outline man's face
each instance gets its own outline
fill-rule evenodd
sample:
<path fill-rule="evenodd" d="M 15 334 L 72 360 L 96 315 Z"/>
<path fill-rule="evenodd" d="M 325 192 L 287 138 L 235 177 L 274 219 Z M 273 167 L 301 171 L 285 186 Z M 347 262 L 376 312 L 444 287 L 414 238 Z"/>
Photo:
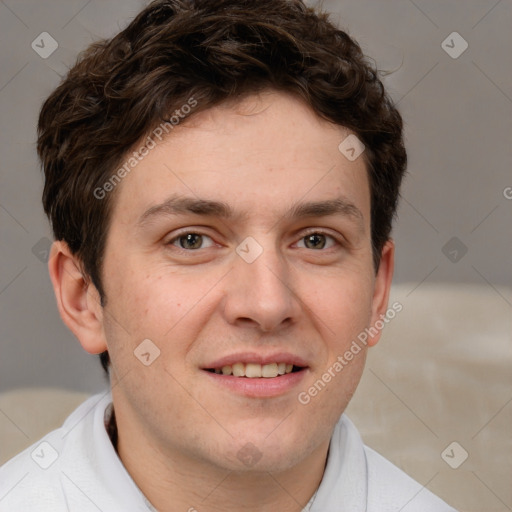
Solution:
<path fill-rule="evenodd" d="M 370 192 L 363 156 L 351 162 L 337 148 L 350 132 L 321 120 L 298 100 L 280 93 L 267 93 L 244 100 L 241 104 L 223 105 L 201 113 L 175 128 L 170 136 L 151 151 L 118 186 L 102 271 L 107 301 L 102 323 L 111 359 L 113 393 L 122 446 L 123 437 L 137 440 L 172 458 L 177 454 L 224 469 L 254 468 L 274 471 L 290 467 L 327 444 L 334 425 L 356 389 L 364 364 L 364 349 L 304 406 L 297 397 L 309 389 L 371 322 L 375 284 L 370 235 Z M 217 373 L 227 372 L 270 375 L 255 378 Z M 292 372 L 276 376 L 284 365 L 294 365 Z"/>

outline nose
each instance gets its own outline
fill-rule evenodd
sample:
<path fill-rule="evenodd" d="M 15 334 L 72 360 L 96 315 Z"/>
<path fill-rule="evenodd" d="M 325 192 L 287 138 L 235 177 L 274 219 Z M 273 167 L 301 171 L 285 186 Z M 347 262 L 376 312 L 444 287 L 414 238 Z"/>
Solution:
<path fill-rule="evenodd" d="M 240 327 L 254 327 L 265 333 L 278 331 L 296 322 L 299 317 L 300 307 L 300 302 L 293 288 L 290 270 L 286 263 L 275 250 L 264 249 L 261 255 L 251 264 L 239 256 L 235 255 L 232 271 L 228 275 L 229 281 L 226 286 L 222 310 L 227 322 Z"/>

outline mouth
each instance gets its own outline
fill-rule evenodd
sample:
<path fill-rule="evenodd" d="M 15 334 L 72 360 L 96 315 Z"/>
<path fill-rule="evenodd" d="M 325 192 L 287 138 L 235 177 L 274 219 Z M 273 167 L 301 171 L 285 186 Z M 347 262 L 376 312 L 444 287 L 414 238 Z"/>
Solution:
<path fill-rule="evenodd" d="M 265 355 L 257 352 L 248 352 L 244 353 L 234 354 L 213 361 L 201 368 L 213 386 L 217 386 L 232 393 L 252 398 L 269 398 L 283 396 L 292 396 L 294 390 L 299 388 L 310 373 L 310 369 L 306 361 L 295 354 L 284 352 Z"/>
<path fill-rule="evenodd" d="M 224 365 L 220 367 L 212 368 L 204 368 L 205 371 L 219 375 L 230 376 L 249 379 L 260 378 L 266 379 L 269 378 L 278 378 L 293 373 L 299 372 L 305 369 L 305 367 L 297 366 L 293 364 L 284 362 L 277 362 L 265 364 L 237 362 L 231 365 Z"/>

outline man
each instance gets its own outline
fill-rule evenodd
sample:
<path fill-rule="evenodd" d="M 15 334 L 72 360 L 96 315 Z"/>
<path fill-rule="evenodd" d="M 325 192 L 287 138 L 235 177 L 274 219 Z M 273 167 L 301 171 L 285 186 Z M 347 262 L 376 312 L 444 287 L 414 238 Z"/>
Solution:
<path fill-rule="evenodd" d="M 363 444 L 354 426 L 343 414 L 363 371 L 367 347 L 378 342 L 380 330 L 370 328 L 387 317 L 394 253 L 390 230 L 406 160 L 401 118 L 354 40 L 297 0 L 234 0 L 210 1 L 160 0 L 149 5 L 128 27 L 111 40 L 91 45 L 44 105 L 40 114 L 38 149 L 45 173 L 44 206 L 56 236 L 48 266 L 62 318 L 86 351 L 99 355 L 109 375 L 112 392 L 90 398 L 59 428 L 0 469 L 0 510 L 199 511 L 301 511 L 324 512 L 451 511 L 450 507 Z M 363 332 L 372 332 L 349 358 L 343 357 Z M 35 464 L 34 453 L 46 462 Z"/>

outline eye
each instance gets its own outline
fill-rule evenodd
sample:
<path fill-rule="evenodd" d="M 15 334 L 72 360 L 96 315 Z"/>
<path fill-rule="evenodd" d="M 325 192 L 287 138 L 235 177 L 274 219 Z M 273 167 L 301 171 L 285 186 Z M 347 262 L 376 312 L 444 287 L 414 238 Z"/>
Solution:
<path fill-rule="evenodd" d="M 324 233 L 318 232 L 313 232 L 301 238 L 297 245 L 302 248 L 313 249 L 319 250 L 329 248 L 337 244 L 337 241 L 331 236 Z M 303 246 L 299 245 L 303 242 L 304 244 Z"/>
<path fill-rule="evenodd" d="M 169 245 L 173 245 L 182 249 L 189 250 L 195 250 L 203 248 L 210 247 L 214 244 L 213 240 L 209 236 L 198 233 L 193 232 L 183 233 L 169 241 Z"/>

